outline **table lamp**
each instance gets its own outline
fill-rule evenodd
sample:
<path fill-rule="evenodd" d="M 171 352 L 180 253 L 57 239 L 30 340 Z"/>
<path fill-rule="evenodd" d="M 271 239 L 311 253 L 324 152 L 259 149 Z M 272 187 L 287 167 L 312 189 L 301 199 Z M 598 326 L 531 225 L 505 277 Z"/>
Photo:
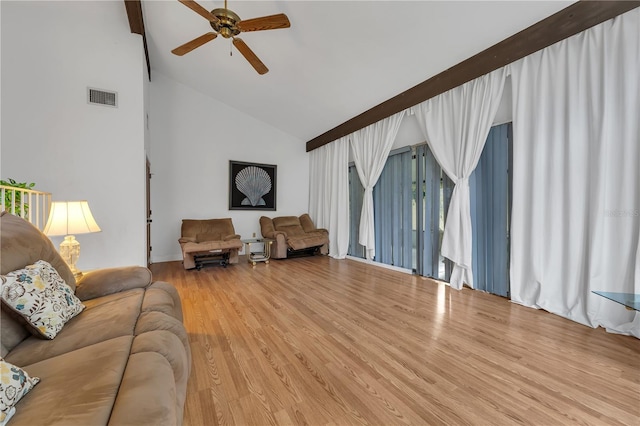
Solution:
<path fill-rule="evenodd" d="M 45 227 L 43 231 L 47 236 L 66 236 L 60 245 L 60 254 L 70 268 L 75 277 L 80 277 L 82 274 L 75 266 L 80 254 L 80 245 L 73 234 L 82 234 L 87 233 L 100 232 L 101 230 L 93 217 L 89 207 L 87 201 L 58 201 L 52 203 L 50 213 Z"/>

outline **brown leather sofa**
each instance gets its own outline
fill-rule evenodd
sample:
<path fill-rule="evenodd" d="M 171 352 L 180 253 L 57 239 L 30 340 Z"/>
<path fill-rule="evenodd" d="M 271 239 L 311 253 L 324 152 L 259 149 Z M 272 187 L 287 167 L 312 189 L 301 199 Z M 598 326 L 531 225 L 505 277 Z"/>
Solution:
<path fill-rule="evenodd" d="M 187 385 L 191 367 L 191 353 L 187 334 L 182 322 L 181 300 L 175 287 L 167 282 L 153 281 L 151 272 L 146 268 L 137 266 L 103 269 L 87 273 L 77 281 L 48 238 L 24 219 L 2 212 L 0 216 L 0 273 L 4 276 L 42 260 L 50 264 L 84 305 L 84 309 L 66 323 L 52 340 L 31 334 L 28 329 L 3 302 L 1 313 L 1 355 L 6 361 L 23 369 L 31 376 L 41 379 L 16 405 L 16 412 L 9 422 L 10 426 L 33 425 L 63 425 L 68 426 L 140 424 L 153 425 L 182 425 Z"/>
<path fill-rule="evenodd" d="M 238 262 L 238 253 L 242 246 L 240 235 L 236 234 L 231 218 L 223 218 L 219 219 L 184 219 L 182 222 L 180 243 L 183 256 L 183 265 L 185 269 L 201 268 L 198 259 L 206 259 L 213 257 L 220 256 L 222 264 L 226 266 L 226 263 L 233 264 Z"/>
<path fill-rule="evenodd" d="M 271 249 L 271 258 L 280 259 L 286 258 L 290 255 L 307 252 L 312 253 L 320 252 L 322 254 L 328 254 L 329 237 L 327 229 L 316 228 L 313 222 L 308 214 L 304 214 L 299 217 L 293 216 L 286 216 L 271 218 L 263 216 L 260 219 L 261 232 L 263 237 L 274 239 Z"/>

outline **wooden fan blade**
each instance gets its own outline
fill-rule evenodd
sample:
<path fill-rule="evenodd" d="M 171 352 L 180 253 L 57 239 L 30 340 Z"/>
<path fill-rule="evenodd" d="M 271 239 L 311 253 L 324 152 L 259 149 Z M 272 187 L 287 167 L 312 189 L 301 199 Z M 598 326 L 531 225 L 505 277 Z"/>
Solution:
<path fill-rule="evenodd" d="M 290 28 L 290 22 L 287 16 L 281 13 L 281 14 L 272 15 L 240 21 L 237 26 L 242 32 L 257 31 L 277 29 L 286 28 Z"/>
<path fill-rule="evenodd" d="M 248 46 L 244 42 L 244 41 L 238 38 L 233 38 L 233 44 L 254 68 L 258 73 L 262 75 L 268 72 L 269 70 Z"/>
<path fill-rule="evenodd" d="M 194 1 L 190 0 L 178 0 L 178 1 L 191 9 L 206 19 L 211 22 L 217 22 L 219 21 L 217 17 L 200 5 Z"/>
<path fill-rule="evenodd" d="M 217 34 L 213 32 L 209 32 L 202 35 L 176 48 L 172 50 L 172 53 L 179 56 L 182 56 L 187 53 L 216 38 Z"/>

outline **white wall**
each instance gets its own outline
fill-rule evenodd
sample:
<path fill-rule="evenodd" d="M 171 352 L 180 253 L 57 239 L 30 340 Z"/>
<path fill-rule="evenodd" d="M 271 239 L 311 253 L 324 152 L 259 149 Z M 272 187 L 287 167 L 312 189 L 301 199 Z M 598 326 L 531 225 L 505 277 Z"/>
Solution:
<path fill-rule="evenodd" d="M 2 93 L 0 173 L 3 179 L 11 178 L 36 183 L 36 189 L 51 192 L 54 200 L 87 200 L 102 232 L 76 236 L 83 249 L 77 267 L 84 269 L 146 263 L 144 176 L 144 116 L 143 83 L 146 73 L 141 36 L 130 33 L 123 0 L 107 1 L 1 2 L 1 89 Z M 119 108 L 88 105 L 86 98 L 87 86 L 119 92 Z M 58 244 L 63 237 L 53 237 L 54 243 Z"/>
<path fill-rule="evenodd" d="M 189 88 L 152 70 L 149 105 L 151 180 L 152 225 L 151 235 L 152 249 L 151 257 L 153 262 L 182 260 L 178 241 L 182 219 L 224 218 L 231 216 L 236 232 L 244 238 L 250 238 L 255 233 L 260 236 L 259 217 L 263 215 L 271 217 L 286 215 L 299 215 L 308 211 L 308 189 L 309 181 L 308 158 L 303 141 Z M 242 211 L 228 210 L 229 160 L 252 162 L 277 165 L 277 211 Z"/>

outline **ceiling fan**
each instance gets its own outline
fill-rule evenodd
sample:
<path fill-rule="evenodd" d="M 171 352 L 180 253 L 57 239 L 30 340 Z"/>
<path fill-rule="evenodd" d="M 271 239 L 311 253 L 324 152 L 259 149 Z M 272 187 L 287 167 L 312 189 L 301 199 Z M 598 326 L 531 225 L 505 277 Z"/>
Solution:
<path fill-rule="evenodd" d="M 241 20 L 237 14 L 227 8 L 227 0 L 224 8 L 217 8 L 209 11 L 194 1 L 190 0 L 177 0 L 209 21 L 211 26 L 215 32 L 208 32 L 172 50 L 173 54 L 181 56 L 186 54 L 221 35 L 225 38 L 231 38 L 234 45 L 259 74 L 264 74 L 268 72 L 268 68 L 264 64 L 247 45 L 243 40 L 236 36 L 242 32 L 259 31 L 286 28 L 290 28 L 290 22 L 285 14 L 278 14 L 245 20 Z"/>

